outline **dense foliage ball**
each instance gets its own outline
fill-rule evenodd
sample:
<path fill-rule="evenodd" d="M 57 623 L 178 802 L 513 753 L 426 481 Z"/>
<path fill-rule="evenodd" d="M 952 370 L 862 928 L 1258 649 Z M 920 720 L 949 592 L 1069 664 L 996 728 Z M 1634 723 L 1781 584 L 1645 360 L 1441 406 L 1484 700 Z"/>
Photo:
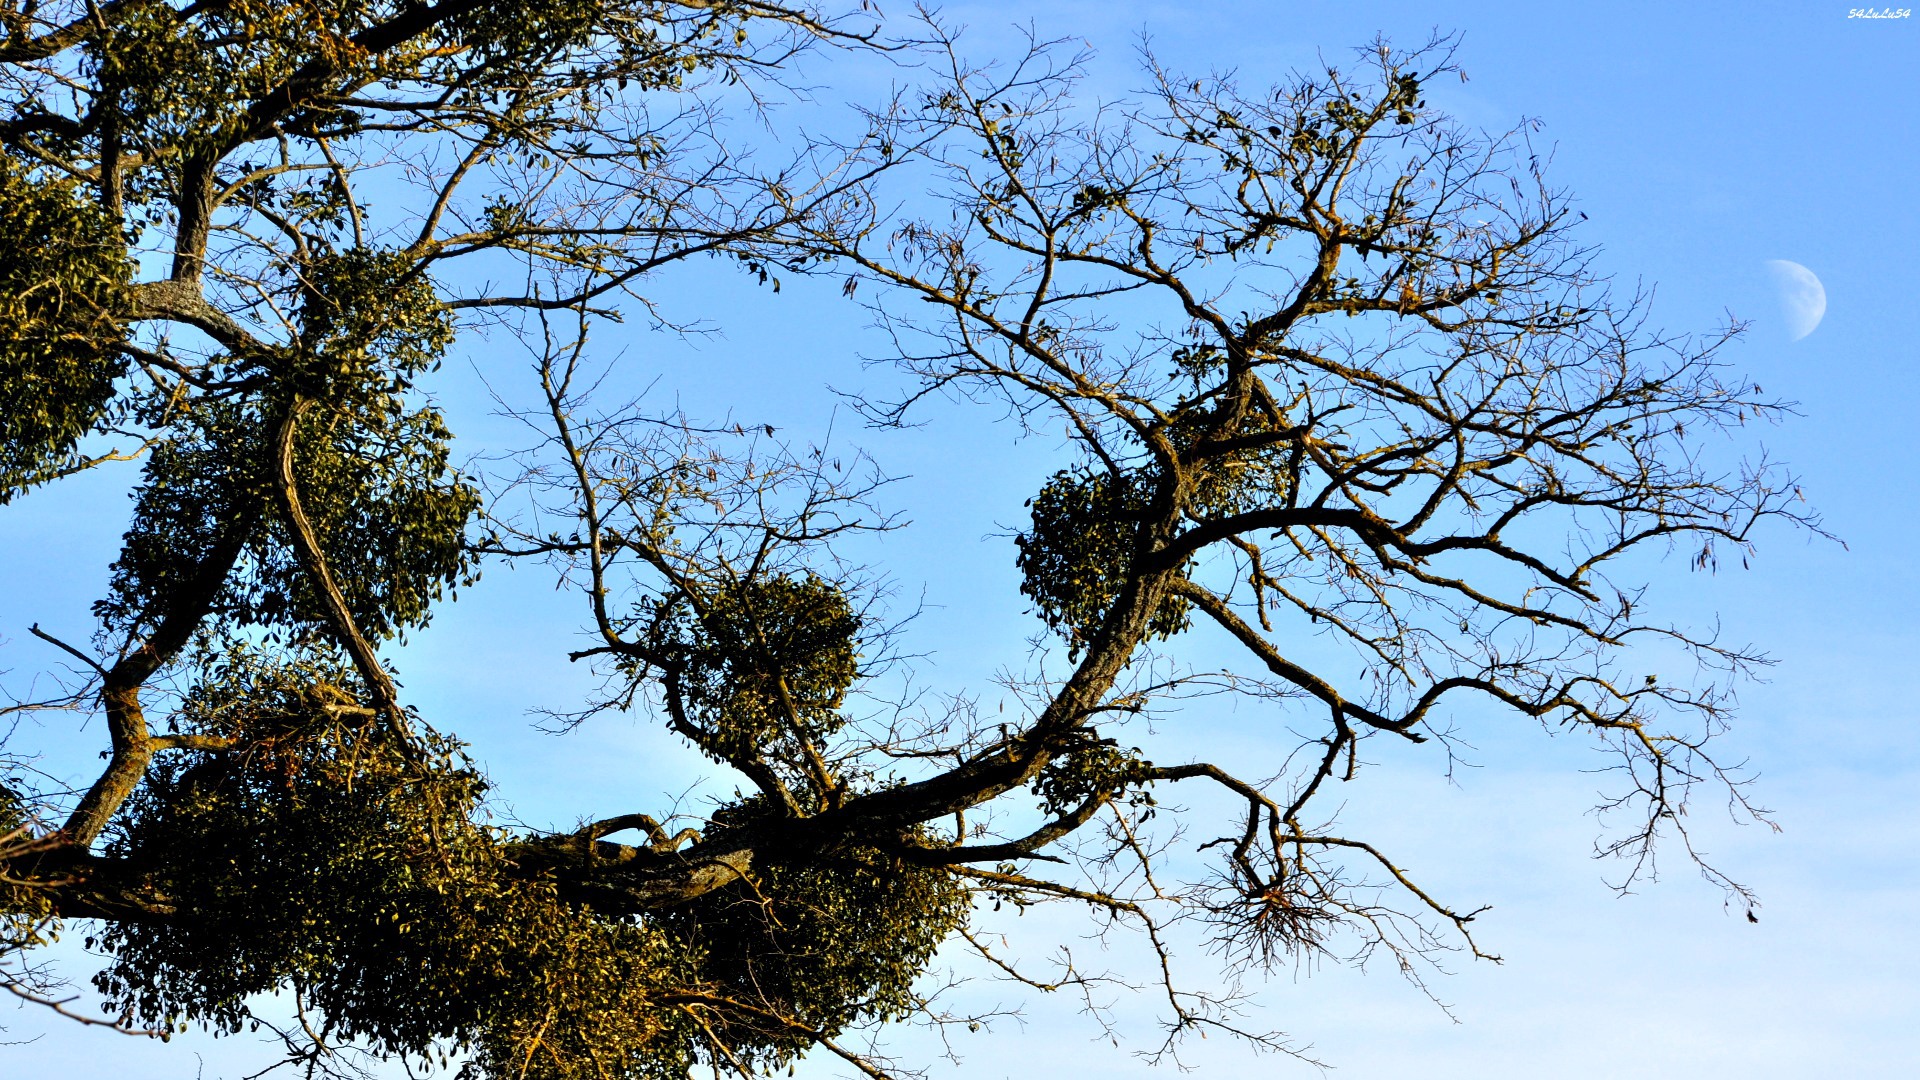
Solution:
<path fill-rule="evenodd" d="M 751 876 L 689 904 L 660 911 L 656 921 L 697 959 L 699 973 L 720 994 L 749 1008 L 721 1011 L 713 1022 L 722 1038 L 745 1056 L 769 1065 L 787 1062 L 812 1044 L 807 1028 L 832 1036 L 857 1021 L 901 1019 L 916 1010 L 913 982 L 926 969 L 939 945 L 966 924 L 971 894 L 948 869 L 916 866 L 877 848 L 860 846 L 833 851 L 794 851 L 757 859 Z M 716 834 L 767 813 L 764 799 L 754 798 L 716 813 Z"/>
<path fill-rule="evenodd" d="M 656 1001 L 668 980 L 682 986 L 689 974 L 666 935 L 632 920 L 606 919 L 556 900 L 551 883 L 511 873 L 505 834 L 476 816 L 485 785 L 451 741 L 420 731 L 401 733 L 338 708 L 355 697 L 352 675 L 330 663 L 271 663 L 242 650 L 217 667 L 215 679 L 195 689 L 175 722 L 191 730 L 232 739 L 230 749 L 174 757 L 149 774 L 109 851 L 144 868 L 154 901 L 177 912 L 165 926 L 112 923 L 99 939 L 114 961 L 95 980 L 110 1008 L 129 1021 L 160 1028 L 191 1021 L 228 1033 L 250 1024 L 249 998 L 292 987 L 333 1036 L 358 1039 L 377 1052 L 421 1057 L 439 1048 L 469 1047 L 489 1076 L 653 1076 L 665 1015 Z"/>
<path fill-rule="evenodd" d="M 715 732 L 725 746 L 743 753 L 788 742 L 796 735 L 815 741 L 831 734 L 845 722 L 839 707 L 859 674 L 858 639 L 862 623 L 843 590 L 823 578 L 810 574 L 775 576 L 732 583 L 693 601 L 680 599 L 655 609 L 652 632 L 659 651 L 681 667 L 680 681 L 691 716 Z"/>
<path fill-rule="evenodd" d="M 1058 471 L 1030 501 L 1032 527 L 1016 538 L 1018 568 L 1023 572 L 1022 593 L 1034 601 L 1043 620 L 1077 651 L 1092 637 L 1126 583 L 1152 492 L 1151 479 L 1138 473 L 1115 474 L 1106 470 L 1080 469 Z M 1167 636 L 1186 628 L 1189 618 L 1185 601 L 1170 597 L 1156 610 L 1148 629 L 1154 635 Z"/>
<path fill-rule="evenodd" d="M 116 348 L 124 336 L 128 286 L 133 270 L 117 227 L 77 184 L 52 178 L 0 153 L 0 505 L 24 489 L 55 475 L 107 412 L 117 378 L 126 370 L 126 357 Z"/>

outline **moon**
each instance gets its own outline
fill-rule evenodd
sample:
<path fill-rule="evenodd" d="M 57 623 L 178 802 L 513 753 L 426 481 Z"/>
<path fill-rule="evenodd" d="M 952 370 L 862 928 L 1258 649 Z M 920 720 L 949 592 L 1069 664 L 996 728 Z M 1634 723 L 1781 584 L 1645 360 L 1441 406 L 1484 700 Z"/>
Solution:
<path fill-rule="evenodd" d="M 1764 263 L 1774 281 L 1777 297 L 1791 342 L 1801 340 L 1816 328 L 1824 316 L 1827 306 L 1826 291 L 1816 275 L 1804 266 L 1791 261 L 1775 259 Z"/>

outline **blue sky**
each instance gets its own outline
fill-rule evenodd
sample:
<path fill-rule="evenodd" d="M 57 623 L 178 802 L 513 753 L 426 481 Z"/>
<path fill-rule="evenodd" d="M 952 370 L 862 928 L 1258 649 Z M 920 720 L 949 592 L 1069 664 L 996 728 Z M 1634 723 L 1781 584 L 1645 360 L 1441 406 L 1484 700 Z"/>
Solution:
<path fill-rule="evenodd" d="M 1265 1022 L 1289 1030 L 1338 1076 L 1525 1077 L 1890 1077 L 1920 1074 L 1920 738 L 1916 566 L 1909 549 L 1920 524 L 1920 472 L 1912 463 L 1920 286 L 1920 28 L 1912 19 L 1850 20 L 1847 4 L 1030 4 L 1021 11 L 1042 37 L 1083 37 L 1097 52 L 1089 89 L 1117 98 L 1140 84 L 1133 54 L 1143 32 L 1173 68 L 1237 68 L 1246 83 L 1271 81 L 1384 33 L 1402 43 L 1454 30 L 1468 81 L 1430 87 L 1430 102 L 1494 130 L 1530 116 L 1557 153 L 1550 176 L 1575 194 L 1608 271 L 1658 286 L 1657 321 L 1673 329 L 1708 329 L 1731 313 L 1756 324 L 1728 357 L 1771 391 L 1801 403 L 1801 417 L 1757 436 L 1803 475 L 1805 491 L 1845 546 L 1776 531 L 1750 569 L 1658 574 L 1675 605 L 1765 647 L 1779 662 L 1766 683 L 1746 688 L 1736 744 L 1784 831 L 1722 826 L 1703 804 L 1700 827 L 1715 855 L 1763 897 L 1756 926 L 1676 863 L 1668 880 L 1619 899 L 1604 884 L 1618 868 L 1591 859 L 1596 758 L 1523 725 L 1476 728 L 1474 765 L 1449 780 L 1434 759 L 1386 753 L 1349 815 L 1387 838 L 1446 896 L 1494 905 L 1481 930 L 1505 965 L 1460 963 L 1429 986 L 1452 1010 L 1445 1013 L 1389 970 L 1282 972 L 1259 992 Z M 1011 542 L 997 537 L 1048 468 L 1054 448 L 989 424 L 990 412 L 941 409 L 914 432 L 865 432 L 835 406 L 826 386 L 856 389 L 889 377 L 858 362 L 879 346 L 825 288 L 791 283 L 778 298 L 712 266 L 660 282 L 661 295 L 687 315 L 726 312 L 719 337 L 691 346 L 633 327 L 599 339 L 697 416 L 725 413 L 866 448 L 901 480 L 890 497 L 915 526 L 875 549 L 907 599 L 926 597 L 912 644 L 932 652 L 927 678 L 957 688 L 1021 657 L 1032 625 L 1014 591 Z M 407 648 L 408 693 L 440 723 L 468 735 L 508 801 L 535 824 L 658 803 L 706 774 L 665 736 L 640 720 L 610 722 L 559 740 L 530 733 L 524 710 L 579 685 L 561 654 L 577 613 L 532 573 L 496 571 Z M 24 629 L 34 621 L 77 630 L 110 560 L 122 480 L 88 477 L 0 512 L 0 669 L 43 663 Z M 1118 997 L 1119 1047 L 1063 1004 L 986 986 L 970 993 L 1023 1006 L 1026 1018 L 956 1042 L 963 1066 L 940 1062 L 927 1039 L 905 1032 L 893 1047 L 941 1077 L 1178 1075 L 1133 1056 L 1155 1042 L 1150 1000 Z M 243 1076 L 261 1049 L 188 1037 L 162 1047 L 0 1010 L 7 1038 L 37 1041 L 0 1049 L 9 1075 Z M 1788 342 L 1764 262 L 1800 262 L 1824 281 L 1829 311 L 1811 336 Z M 1314 1069 L 1213 1041 L 1189 1047 L 1202 1076 L 1315 1076 Z M 975 57 L 1009 51 L 1017 38 L 1001 5 L 948 6 Z M 512 438 L 457 377 L 445 393 L 470 449 Z M 1230 714 L 1204 720 L 1214 757 L 1261 752 L 1259 728 Z M 83 769 L 100 733 L 66 734 L 49 724 L 50 766 Z M 1032 915 L 999 928 L 1018 941 L 1082 931 L 1071 919 Z M 496 356 L 476 344 L 475 363 L 493 372 Z"/>

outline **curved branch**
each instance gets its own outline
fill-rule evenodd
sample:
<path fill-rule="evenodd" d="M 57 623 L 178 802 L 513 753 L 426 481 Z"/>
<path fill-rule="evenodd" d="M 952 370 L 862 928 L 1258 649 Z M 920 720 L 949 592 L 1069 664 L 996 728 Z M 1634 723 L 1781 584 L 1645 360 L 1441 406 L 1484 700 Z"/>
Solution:
<path fill-rule="evenodd" d="M 1274 646 L 1242 620 L 1212 592 L 1184 579 L 1177 579 L 1170 588 L 1173 593 L 1190 601 L 1217 622 L 1266 665 L 1272 673 L 1312 694 L 1340 714 L 1354 717 L 1369 726 L 1394 733 L 1416 743 L 1426 741 L 1426 737 L 1410 729 L 1418 718 L 1390 719 L 1346 699 L 1332 685 L 1282 656 Z"/>
<path fill-rule="evenodd" d="M 296 559 L 321 599 L 328 622 L 340 646 L 345 649 L 374 700 L 374 707 L 388 715 L 397 733 L 404 730 L 394 685 L 379 660 L 374 647 L 361 632 L 334 577 L 300 497 L 294 460 L 298 423 L 314 402 L 298 395 L 289 404 L 274 436 L 275 472 L 275 493 L 285 515 Z"/>

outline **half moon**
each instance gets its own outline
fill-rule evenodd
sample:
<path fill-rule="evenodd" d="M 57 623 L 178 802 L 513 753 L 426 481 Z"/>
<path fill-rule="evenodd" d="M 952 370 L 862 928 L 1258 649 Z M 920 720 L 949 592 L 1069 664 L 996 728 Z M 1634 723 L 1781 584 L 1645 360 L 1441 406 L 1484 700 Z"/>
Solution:
<path fill-rule="evenodd" d="M 1809 269 L 1795 262 L 1775 259 L 1765 263 L 1774 280 L 1777 296 L 1790 340 L 1796 342 L 1811 333 L 1823 318 L 1827 305 L 1826 294 L 1822 283 Z"/>

